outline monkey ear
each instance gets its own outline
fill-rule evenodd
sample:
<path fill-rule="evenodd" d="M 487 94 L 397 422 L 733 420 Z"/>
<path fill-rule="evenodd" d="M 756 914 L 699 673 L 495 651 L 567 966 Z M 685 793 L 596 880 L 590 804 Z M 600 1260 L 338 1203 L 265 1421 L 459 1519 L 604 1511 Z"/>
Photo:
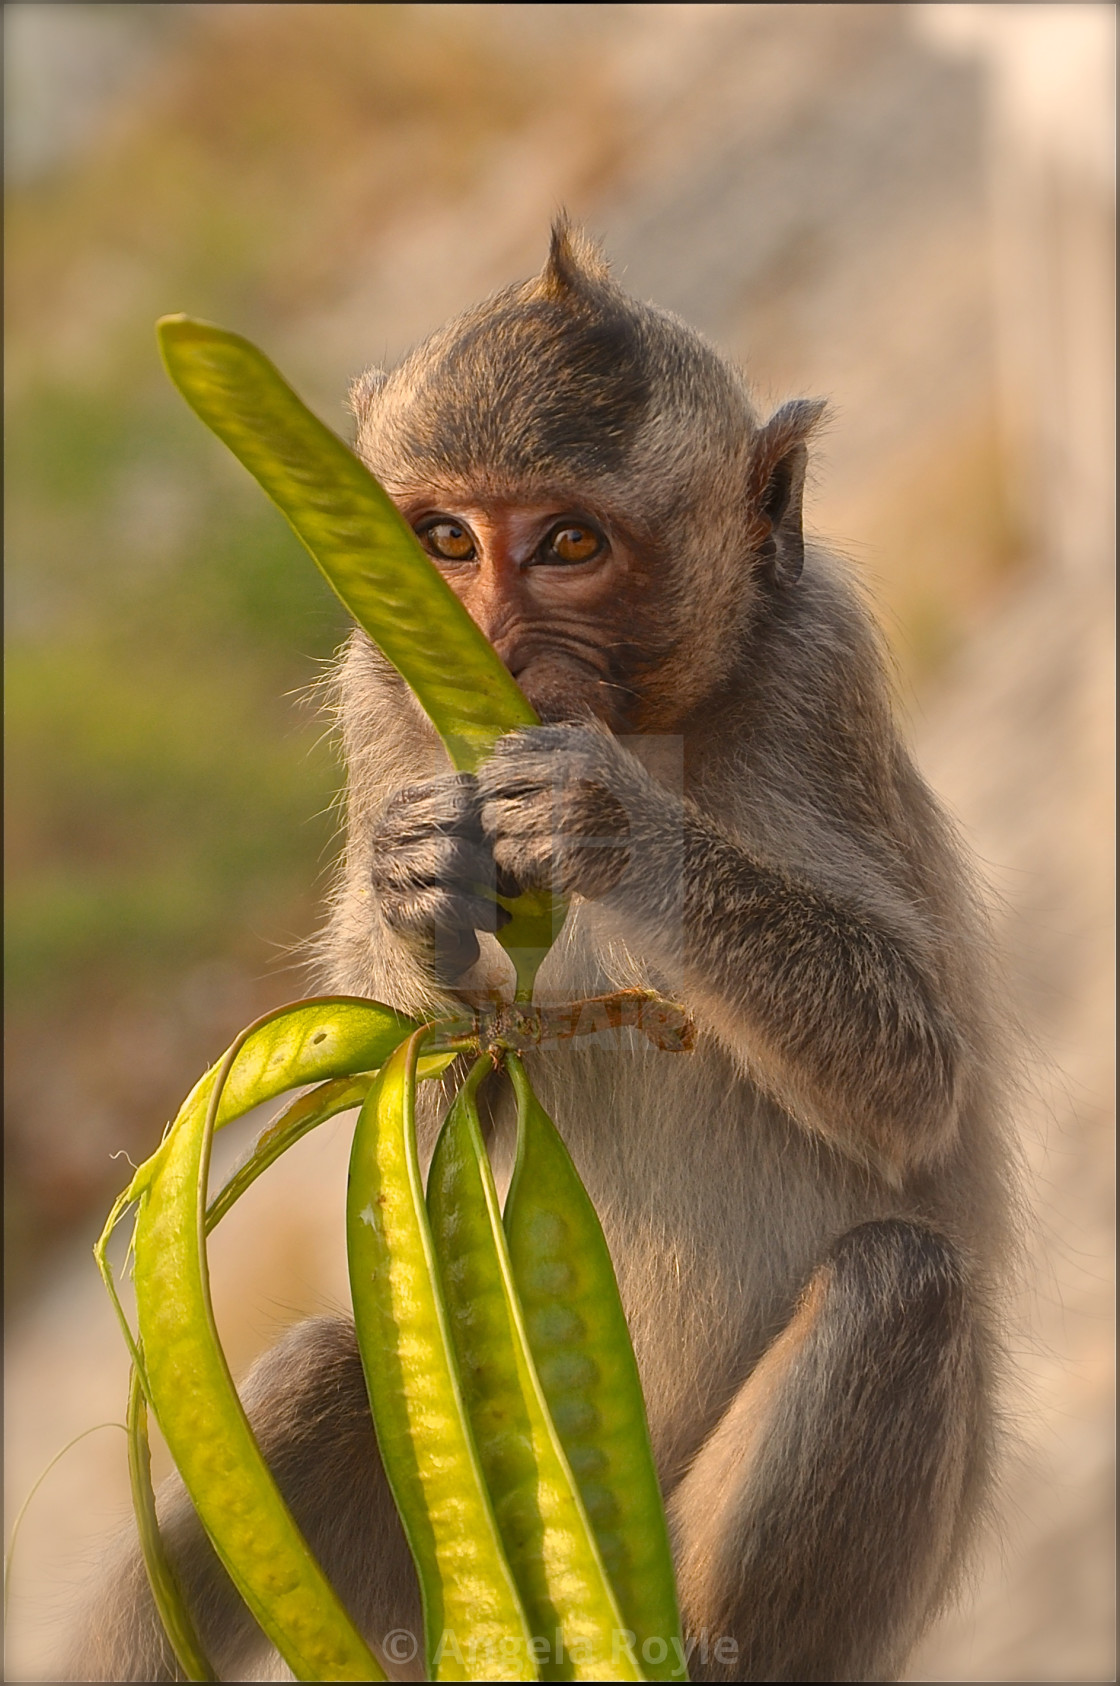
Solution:
<path fill-rule="evenodd" d="M 387 372 L 375 366 L 368 369 L 352 381 L 348 389 L 347 406 L 351 413 L 360 424 L 367 414 L 373 399 L 383 386 L 388 378 Z"/>
<path fill-rule="evenodd" d="M 778 585 L 792 585 L 799 577 L 804 563 L 804 541 L 802 525 L 802 498 L 808 454 L 805 440 L 822 416 L 826 405 L 821 400 L 796 400 L 783 405 L 757 434 L 754 443 L 750 480 L 751 516 L 763 535 L 755 551 L 756 557 Z"/>
<path fill-rule="evenodd" d="M 546 297 L 558 300 L 587 292 L 589 282 L 593 286 L 609 280 L 609 268 L 599 249 L 582 230 L 573 225 L 566 211 L 561 210 L 553 220 L 549 256 L 538 282 L 538 289 Z"/>

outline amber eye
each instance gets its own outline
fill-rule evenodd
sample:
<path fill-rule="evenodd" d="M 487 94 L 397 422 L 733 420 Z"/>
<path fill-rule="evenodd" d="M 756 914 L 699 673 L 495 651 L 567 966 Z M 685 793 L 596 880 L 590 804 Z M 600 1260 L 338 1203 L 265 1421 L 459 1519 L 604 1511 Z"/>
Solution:
<path fill-rule="evenodd" d="M 585 562 L 597 556 L 603 547 L 603 538 L 595 529 L 582 524 L 570 523 L 559 527 L 550 534 L 543 548 L 546 557 L 570 564 Z"/>
<path fill-rule="evenodd" d="M 475 556 L 474 540 L 469 530 L 462 524 L 452 520 L 443 520 L 435 522 L 421 530 L 419 536 L 427 549 L 435 558 L 451 561 L 464 561 L 473 560 Z"/>

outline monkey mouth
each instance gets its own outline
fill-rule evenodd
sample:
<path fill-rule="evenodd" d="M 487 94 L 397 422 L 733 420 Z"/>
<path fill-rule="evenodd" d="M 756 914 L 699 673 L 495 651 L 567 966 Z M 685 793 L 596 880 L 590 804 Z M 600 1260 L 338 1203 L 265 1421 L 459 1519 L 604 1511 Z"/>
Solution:
<path fill-rule="evenodd" d="M 633 698 L 633 692 L 600 666 L 570 651 L 550 651 L 535 656 L 521 665 L 511 665 L 510 672 L 543 722 L 553 723 L 594 716 L 616 731 L 625 727 Z"/>

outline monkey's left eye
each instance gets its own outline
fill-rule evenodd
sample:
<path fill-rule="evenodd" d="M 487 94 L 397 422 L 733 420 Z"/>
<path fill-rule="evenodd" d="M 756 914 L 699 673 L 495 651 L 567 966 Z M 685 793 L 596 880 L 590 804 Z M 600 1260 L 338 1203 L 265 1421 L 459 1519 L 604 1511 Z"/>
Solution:
<path fill-rule="evenodd" d="M 588 561 L 600 554 L 605 542 L 602 535 L 595 529 L 581 523 L 566 523 L 553 530 L 541 547 L 541 560 L 570 564 Z"/>
<path fill-rule="evenodd" d="M 470 530 L 460 523 L 450 520 L 435 521 L 419 531 L 418 536 L 423 544 L 435 558 L 450 561 L 469 561 L 475 558 L 475 546 Z"/>

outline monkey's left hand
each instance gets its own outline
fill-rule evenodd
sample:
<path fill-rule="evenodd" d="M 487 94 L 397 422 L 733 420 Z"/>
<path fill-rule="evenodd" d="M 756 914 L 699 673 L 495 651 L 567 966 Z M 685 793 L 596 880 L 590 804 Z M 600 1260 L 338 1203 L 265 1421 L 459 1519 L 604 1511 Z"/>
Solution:
<path fill-rule="evenodd" d="M 617 886 L 631 864 L 634 840 L 631 820 L 650 780 L 634 756 L 601 727 L 552 724 L 520 730 L 501 739 L 477 775 L 483 833 L 491 844 L 497 865 L 526 889 L 548 890 L 559 895 L 577 894 L 594 900 Z"/>

